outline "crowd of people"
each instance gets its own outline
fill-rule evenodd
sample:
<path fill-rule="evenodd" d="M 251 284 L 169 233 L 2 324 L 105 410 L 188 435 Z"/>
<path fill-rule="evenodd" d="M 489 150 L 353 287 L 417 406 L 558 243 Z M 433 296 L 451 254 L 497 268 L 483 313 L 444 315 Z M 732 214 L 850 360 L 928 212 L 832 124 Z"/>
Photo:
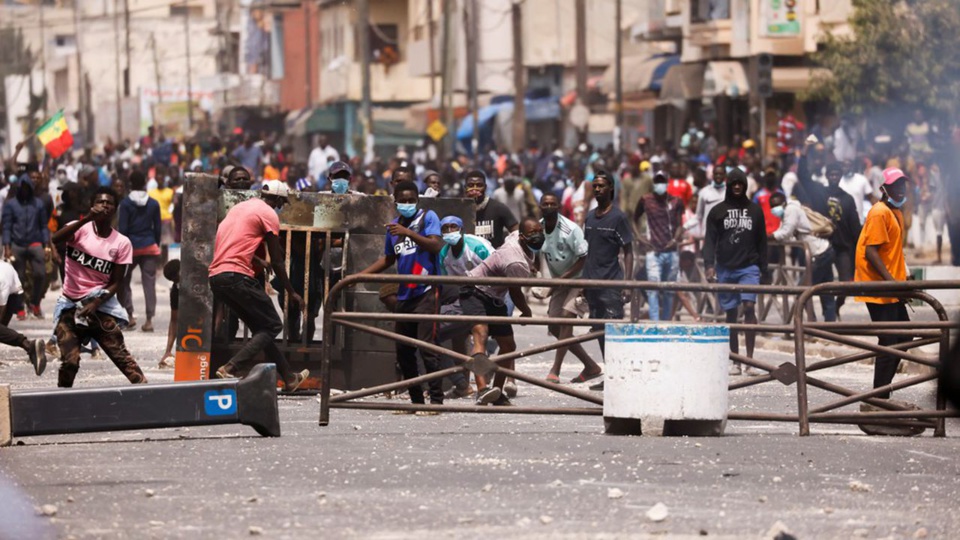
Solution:
<path fill-rule="evenodd" d="M 558 282 L 552 289 L 526 291 L 522 286 L 402 287 L 381 291 L 385 306 L 397 312 L 531 317 L 530 296 L 547 300 L 549 318 L 622 319 L 631 295 L 616 287 L 578 289 L 562 285 L 566 279 L 715 282 L 755 285 L 772 281 L 771 266 L 788 257 L 810 269 L 811 282 L 906 280 L 904 248 L 924 249 L 931 227 L 936 238 L 934 263 L 943 263 L 943 238 L 950 213 L 948 194 L 956 192 L 958 133 L 934 129 L 919 113 L 900 137 L 864 137 L 863 127 L 845 116 L 834 131 L 805 127 L 784 110 L 776 134 L 776 155 L 765 158 L 754 141 L 736 137 L 729 145 L 720 145 L 708 127 L 691 126 L 675 145 L 653 145 L 643 138 L 629 154 L 582 144 L 573 149 L 547 148 L 534 141 L 522 152 L 493 151 L 441 160 L 432 144 L 424 144 L 409 153 L 402 147 L 389 161 L 343 156 L 321 136 L 305 162 L 295 161 L 292 149 L 267 138 L 239 132 L 223 140 L 213 136 L 171 141 L 152 131 L 136 143 L 107 144 L 99 151 L 37 163 L 12 161 L 5 165 L 2 224 L 4 255 L 27 290 L 20 300 L 9 294 L 5 315 L 45 317 L 39 305 L 47 290 L 62 288 L 54 319 L 54 338 L 62 358 L 60 385 L 71 386 L 82 346 L 101 347 L 133 383 L 147 380 L 123 346 L 121 331 L 138 326 L 130 288 L 133 270 L 139 267 L 144 293 L 143 332 L 151 332 L 156 311 L 156 275 L 180 237 L 183 177 L 190 171 L 218 174 L 225 189 L 255 189 L 261 196 L 235 207 L 219 226 L 210 283 L 215 296 L 252 330 L 253 338 L 217 375 L 223 377 L 242 375 L 260 351 L 271 346 L 284 325 L 258 278 L 268 265 L 276 276 L 273 285 L 296 318 L 316 319 L 319 295 L 311 294 L 311 306 L 303 306 L 303 291 L 283 268 L 278 214 L 292 191 L 392 196 L 399 216 L 386 229 L 384 255 L 361 272 L 376 273 L 395 265 L 399 274 L 521 278 L 543 275 Z M 717 304 L 702 313 L 686 294 L 649 289 L 634 304 L 644 304 L 650 321 L 675 320 L 684 308 L 692 319 L 757 322 L 755 293 L 719 294 Z M 516 393 L 515 381 L 499 373 L 491 381 L 481 373 L 475 376 L 476 393 L 465 376 L 452 378 L 453 388 L 444 395 L 438 383 L 409 395 L 414 403 L 472 396 L 479 404 L 506 405 Z M 464 324 L 442 335 L 481 364 L 495 346 L 505 353 L 516 349 L 511 324 Z M 429 349 L 400 344 L 396 357 L 403 378 L 419 376 L 418 352 L 427 373 L 446 367 L 450 360 Z M 597 380 L 603 370 L 579 343 L 558 350 L 546 380 L 557 384 L 565 355 L 571 351 L 584 367 L 573 383 Z M 429 197 L 463 197 L 474 200 L 474 215 L 438 215 L 419 203 Z M 873 321 L 906 320 L 902 302 L 864 297 Z M 433 323 L 399 322 L 398 332 L 421 341 L 438 342 Z M 39 371 L 43 348 L 13 332 L 1 341 L 27 350 Z M 822 319 L 838 321 L 845 297 L 821 296 Z M 880 358 L 875 386 L 888 385 L 896 368 L 896 358 Z M 307 375 L 279 366 L 286 388 L 297 389 Z M 560 341 L 573 335 L 569 326 L 553 325 L 549 333 Z M 746 356 L 754 355 L 755 335 L 745 335 Z M 730 348 L 739 353 L 739 337 L 732 333 Z M 741 365 L 732 362 L 731 374 L 741 375 Z M 476 224 L 470 235 L 463 225 L 468 219 Z"/>

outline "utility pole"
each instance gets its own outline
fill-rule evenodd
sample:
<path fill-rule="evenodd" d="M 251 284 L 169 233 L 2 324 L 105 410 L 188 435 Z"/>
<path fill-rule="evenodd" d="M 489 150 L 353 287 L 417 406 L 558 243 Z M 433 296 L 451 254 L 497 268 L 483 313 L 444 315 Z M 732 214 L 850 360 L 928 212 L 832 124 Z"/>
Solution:
<path fill-rule="evenodd" d="M 361 131 L 363 138 L 362 144 L 365 151 L 364 161 L 371 157 L 373 152 L 373 145 L 371 98 L 371 58 L 369 27 L 369 0 L 357 0 L 357 32 L 362 66 L 361 73 L 362 79 L 361 112 Z"/>
<path fill-rule="evenodd" d="M 479 150 L 479 140 L 480 132 L 478 108 L 478 76 L 477 72 L 478 56 L 478 11 L 477 0 L 469 0 L 469 4 L 465 2 L 463 15 L 464 21 L 464 28 L 466 32 L 467 79 L 470 107 L 473 123 L 473 128 L 471 140 L 471 151 L 475 158 Z"/>
<path fill-rule="evenodd" d="M 615 39 L 615 86 L 616 118 L 614 132 L 614 139 L 615 149 L 618 153 L 624 151 L 624 122 L 623 99 L 622 70 L 622 0 L 615 0 L 615 22 L 616 26 Z"/>
<path fill-rule="evenodd" d="M 312 83 L 311 76 L 312 69 L 311 30 L 311 11 L 310 6 L 311 2 L 304 0 L 302 4 L 304 11 L 303 15 L 304 19 L 305 51 L 305 107 L 312 107 Z"/>
<path fill-rule="evenodd" d="M 435 54 L 435 40 L 434 23 L 433 0 L 426 0 L 427 6 L 429 53 L 429 64 L 431 84 L 431 100 L 436 99 L 436 77 Z"/>
<path fill-rule="evenodd" d="M 115 73 L 116 79 L 115 98 L 116 142 L 119 143 L 122 139 L 122 115 L 121 90 L 120 51 L 119 7 L 119 0 L 114 0 L 113 20 L 114 30 L 115 62 Z"/>
<path fill-rule="evenodd" d="M 188 0 L 184 0 L 184 20 L 185 42 L 186 57 L 187 77 L 187 98 L 188 120 L 188 131 L 193 129 L 194 122 L 192 98 L 192 74 L 190 44 L 190 28 L 189 24 L 190 14 Z"/>
<path fill-rule="evenodd" d="M 130 89 L 131 71 L 131 56 L 130 33 L 130 21 L 129 0 L 123 0 L 124 6 L 125 45 L 125 59 L 124 82 L 124 97 L 130 97 L 131 87 Z"/>
<path fill-rule="evenodd" d="M 579 103 L 585 106 L 587 94 L 587 61 L 586 26 L 586 0 L 575 0 L 575 13 L 576 21 L 575 25 L 576 41 L 576 74 L 577 96 Z M 586 129 L 580 129 L 580 137 L 581 143 L 586 139 Z"/>
<path fill-rule="evenodd" d="M 447 135 L 444 140 L 444 156 L 451 157 L 455 148 L 456 134 L 453 101 L 453 93 L 456 62 L 456 41 L 454 37 L 454 26 L 453 22 L 454 8 L 456 0 L 443 0 L 443 23 L 444 27 L 442 52 L 443 56 L 442 79 L 443 121 L 447 129 Z"/>
<path fill-rule="evenodd" d="M 154 65 L 155 85 L 156 85 L 157 97 L 159 103 L 163 103 L 163 98 L 161 85 L 160 71 L 157 50 L 157 46 L 155 38 L 155 34 L 151 32 L 150 37 L 150 44 L 152 51 L 152 56 Z M 156 131 L 159 131 L 159 128 L 156 116 L 156 106 L 151 106 L 151 118 L 153 126 Z"/>
<path fill-rule="evenodd" d="M 44 17 L 44 9 L 42 0 L 38 4 L 39 25 L 40 39 L 40 53 L 42 80 L 43 102 L 42 107 L 44 119 L 46 119 L 48 112 L 48 101 L 49 97 L 47 93 L 47 78 L 46 65 L 45 42 L 45 32 L 44 28 L 45 24 Z"/>
<path fill-rule="evenodd" d="M 523 59 L 522 22 L 522 5 L 515 0 L 511 5 L 512 17 L 513 61 L 513 74 L 515 91 L 514 100 L 513 133 L 513 146 L 516 151 L 522 151 L 526 141 L 525 128 L 526 121 L 525 104 L 526 85 Z"/>
<path fill-rule="evenodd" d="M 80 132 L 84 138 L 83 142 L 85 145 L 92 143 L 87 138 L 87 126 L 88 120 L 86 115 L 87 109 L 85 105 L 88 98 L 85 94 L 84 73 L 82 58 L 82 44 L 80 28 L 80 24 L 81 16 L 80 12 L 81 8 L 79 3 L 74 3 L 74 24 L 76 51 L 76 56 L 78 76 L 77 80 L 78 84 L 79 111 L 78 118 Z"/>

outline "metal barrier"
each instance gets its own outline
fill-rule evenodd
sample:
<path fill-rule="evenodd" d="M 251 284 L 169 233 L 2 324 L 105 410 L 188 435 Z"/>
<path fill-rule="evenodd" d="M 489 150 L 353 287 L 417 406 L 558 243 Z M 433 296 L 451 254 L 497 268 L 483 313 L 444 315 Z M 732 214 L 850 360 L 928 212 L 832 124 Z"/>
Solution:
<path fill-rule="evenodd" d="M 945 401 L 938 387 L 936 410 L 905 409 L 886 400 L 874 399 L 878 395 L 937 379 L 936 373 L 914 377 L 866 392 L 859 392 L 810 376 L 814 372 L 886 354 L 935 368 L 941 364 L 907 351 L 924 345 L 939 344 L 941 359 L 950 346 L 950 330 L 957 327 L 937 300 L 922 289 L 960 289 L 960 281 L 888 283 L 826 283 L 813 287 L 710 285 L 624 281 L 564 280 L 563 285 L 576 288 L 608 288 L 692 292 L 754 292 L 762 294 L 796 296 L 792 324 L 730 324 L 731 330 L 794 334 L 795 362 L 778 366 L 731 352 L 730 359 L 767 371 L 768 375 L 731 383 L 730 390 L 776 381 L 786 385 L 797 383 L 797 414 L 761 413 L 730 413 L 728 419 L 736 420 L 798 422 L 800 436 L 809 435 L 810 422 L 934 427 L 935 436 L 945 436 L 945 417 L 960 417 L 960 412 L 945 410 Z M 602 415 L 602 407 L 501 407 L 420 405 L 397 403 L 356 403 L 351 401 L 448 376 L 462 370 L 483 372 L 492 366 L 475 366 L 472 358 L 441 346 L 365 325 L 360 321 L 425 321 L 463 323 L 465 317 L 457 315 L 418 315 L 387 313 L 351 313 L 335 311 L 338 293 L 345 288 L 361 283 L 424 283 L 434 285 L 479 285 L 556 286 L 557 280 L 423 276 L 355 275 L 346 278 L 332 288 L 324 309 L 324 352 L 321 370 L 321 397 L 320 426 L 329 424 L 329 408 L 531 414 Z M 415 378 L 346 393 L 331 397 L 329 382 L 329 347 L 334 325 L 339 325 L 451 356 L 465 364 Z M 825 293 L 868 294 L 921 300 L 932 307 L 940 320 L 896 323 L 821 323 L 804 321 L 803 312 L 813 296 Z M 563 386 L 500 367 L 499 363 L 599 338 L 602 332 L 595 331 L 527 349 L 492 357 L 493 369 L 522 381 L 596 405 L 603 405 L 602 396 Z M 804 339 L 809 335 L 864 350 L 843 357 L 806 364 Z M 618 320 L 494 317 L 471 317 L 470 322 L 551 325 L 592 326 Z M 868 336 L 901 335 L 905 332 L 918 339 L 891 347 L 881 346 L 848 337 L 852 335 Z M 840 395 L 843 399 L 809 410 L 808 385 Z M 873 413 L 834 413 L 828 412 L 861 401 L 887 410 Z M 634 314 L 629 321 L 637 323 Z"/>

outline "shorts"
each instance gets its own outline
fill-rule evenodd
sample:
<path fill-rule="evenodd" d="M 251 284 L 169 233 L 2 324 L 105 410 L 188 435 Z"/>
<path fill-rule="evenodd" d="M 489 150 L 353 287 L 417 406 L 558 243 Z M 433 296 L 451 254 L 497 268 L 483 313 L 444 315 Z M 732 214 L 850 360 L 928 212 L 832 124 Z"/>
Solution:
<path fill-rule="evenodd" d="M 472 286 L 465 286 L 460 289 L 460 306 L 464 316 L 493 316 L 504 317 L 508 316 L 507 306 L 503 299 L 499 299 L 492 297 Z M 488 330 L 490 337 L 499 337 L 514 336 L 511 324 L 488 324 Z"/>
<path fill-rule="evenodd" d="M 718 283 L 725 284 L 756 285 L 760 285 L 760 271 L 758 265 L 753 265 L 746 267 L 732 270 L 717 266 L 716 270 Z M 718 297 L 721 308 L 726 311 L 738 308 L 741 303 L 748 302 L 757 302 L 757 293 L 740 293 L 720 292 Z"/>
<path fill-rule="evenodd" d="M 589 307 L 585 301 L 577 302 L 583 290 L 579 288 L 555 287 L 550 297 L 548 309 L 548 317 L 553 318 L 559 318 L 567 316 L 569 314 L 579 317 L 583 317 L 589 314 Z"/>
<path fill-rule="evenodd" d="M 932 210 L 930 214 L 933 222 L 933 227 L 936 235 L 941 237 L 946 226 L 946 214 L 943 209 L 937 208 L 939 209 Z"/>
<path fill-rule="evenodd" d="M 591 319 L 624 319 L 624 305 L 621 289 L 595 289 L 591 288 L 584 291 L 584 295 L 589 306 L 589 315 Z M 593 326 L 594 329 L 602 329 L 602 326 Z"/>

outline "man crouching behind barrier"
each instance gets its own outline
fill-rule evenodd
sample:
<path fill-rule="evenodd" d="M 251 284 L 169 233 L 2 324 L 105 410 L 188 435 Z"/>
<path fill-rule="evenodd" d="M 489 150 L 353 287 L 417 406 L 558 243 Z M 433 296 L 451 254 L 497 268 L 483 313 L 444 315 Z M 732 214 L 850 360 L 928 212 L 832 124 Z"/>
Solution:
<path fill-rule="evenodd" d="M 128 265 L 132 262 L 132 244 L 127 238 L 111 227 L 111 223 L 118 206 L 117 194 L 109 187 L 101 187 L 96 191 L 89 213 L 80 220 L 71 222 L 52 236 L 54 244 L 66 244 L 65 275 L 62 296 L 58 299 L 54 316 L 54 326 L 61 357 L 58 387 L 72 387 L 79 368 L 81 340 L 95 339 L 114 363 L 132 384 L 146 383 L 147 379 L 125 345 L 122 329 L 127 323 L 127 314 L 116 298 Z"/>

